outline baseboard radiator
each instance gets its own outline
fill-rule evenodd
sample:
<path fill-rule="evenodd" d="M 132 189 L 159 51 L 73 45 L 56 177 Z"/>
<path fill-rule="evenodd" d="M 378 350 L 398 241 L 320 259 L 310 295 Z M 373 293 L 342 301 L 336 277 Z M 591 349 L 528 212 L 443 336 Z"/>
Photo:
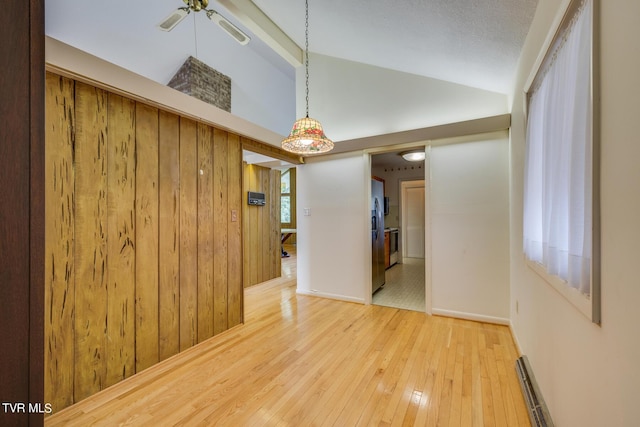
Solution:
<path fill-rule="evenodd" d="M 522 389 L 525 400 L 527 405 L 532 426 L 539 427 L 553 427 L 554 425 L 534 377 L 532 369 L 526 356 L 522 356 L 516 360 L 516 370 Z"/>

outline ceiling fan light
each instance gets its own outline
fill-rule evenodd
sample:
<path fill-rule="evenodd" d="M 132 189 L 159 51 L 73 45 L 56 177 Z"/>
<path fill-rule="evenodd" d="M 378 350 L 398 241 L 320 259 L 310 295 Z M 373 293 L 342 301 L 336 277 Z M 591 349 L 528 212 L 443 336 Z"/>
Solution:
<path fill-rule="evenodd" d="M 158 28 L 163 31 L 170 31 L 182 21 L 190 12 L 190 8 L 179 8 L 170 14 L 165 20 L 158 24 Z"/>
<path fill-rule="evenodd" d="M 250 41 L 250 37 L 237 27 L 217 12 L 212 10 L 207 10 L 207 17 L 212 21 L 219 25 L 222 29 L 239 43 L 242 45 L 246 45 Z"/>
<path fill-rule="evenodd" d="M 425 151 L 423 150 L 412 150 L 414 151 L 403 152 L 399 154 L 407 161 L 415 162 L 424 161 L 425 159 Z"/>
<path fill-rule="evenodd" d="M 305 117 L 296 121 L 293 126 L 289 136 L 282 141 L 282 148 L 290 152 L 305 155 L 319 154 L 327 152 L 334 148 L 334 144 L 331 140 L 327 138 L 319 121 L 313 118 Z"/>

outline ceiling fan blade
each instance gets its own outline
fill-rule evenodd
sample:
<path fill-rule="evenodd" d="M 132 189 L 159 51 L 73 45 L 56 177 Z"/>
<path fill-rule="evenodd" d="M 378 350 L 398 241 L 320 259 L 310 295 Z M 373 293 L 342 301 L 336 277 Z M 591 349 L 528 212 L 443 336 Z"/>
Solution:
<path fill-rule="evenodd" d="M 227 33 L 239 43 L 245 45 L 250 41 L 250 37 L 241 30 L 240 29 L 214 10 L 207 10 L 207 17 L 211 20 L 216 23 Z"/>
<path fill-rule="evenodd" d="M 184 19 L 190 12 L 189 8 L 179 8 L 173 12 L 164 20 L 158 24 L 158 29 L 165 31 L 170 31 Z"/>

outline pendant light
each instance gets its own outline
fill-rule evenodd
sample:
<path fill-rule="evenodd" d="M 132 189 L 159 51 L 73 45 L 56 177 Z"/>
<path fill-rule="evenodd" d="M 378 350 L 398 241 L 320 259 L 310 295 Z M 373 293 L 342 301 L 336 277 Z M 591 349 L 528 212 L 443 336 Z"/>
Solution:
<path fill-rule="evenodd" d="M 309 22 L 309 13 L 308 0 L 305 3 L 306 12 L 305 29 L 305 60 L 306 82 L 306 117 L 296 120 L 288 137 L 282 141 L 282 148 L 287 151 L 302 155 L 308 155 L 324 153 L 333 149 L 334 145 L 332 141 L 327 138 L 319 121 L 309 117 L 309 38 L 308 34 Z"/>

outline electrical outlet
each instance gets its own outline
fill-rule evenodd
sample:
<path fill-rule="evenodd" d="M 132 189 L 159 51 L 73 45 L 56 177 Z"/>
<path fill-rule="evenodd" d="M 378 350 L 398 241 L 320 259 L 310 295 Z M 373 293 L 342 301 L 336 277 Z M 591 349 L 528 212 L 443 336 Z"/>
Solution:
<path fill-rule="evenodd" d="M 310 208 L 305 208 L 303 209 L 304 215 L 305 216 L 311 216 L 311 212 Z"/>

